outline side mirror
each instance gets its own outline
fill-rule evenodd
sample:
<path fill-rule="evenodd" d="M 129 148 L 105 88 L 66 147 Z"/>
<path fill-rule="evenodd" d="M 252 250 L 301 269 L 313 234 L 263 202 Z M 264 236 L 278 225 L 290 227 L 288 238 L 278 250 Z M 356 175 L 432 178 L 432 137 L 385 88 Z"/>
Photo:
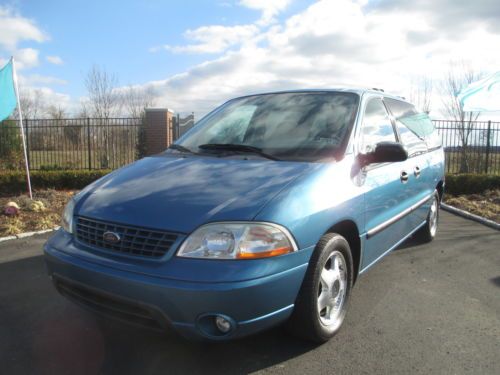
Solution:
<path fill-rule="evenodd" d="M 394 142 L 379 142 L 376 146 L 374 151 L 367 154 L 359 154 L 359 160 L 362 168 L 363 167 L 370 164 L 376 163 L 398 162 L 407 160 L 408 154 L 404 147 L 400 143 Z"/>

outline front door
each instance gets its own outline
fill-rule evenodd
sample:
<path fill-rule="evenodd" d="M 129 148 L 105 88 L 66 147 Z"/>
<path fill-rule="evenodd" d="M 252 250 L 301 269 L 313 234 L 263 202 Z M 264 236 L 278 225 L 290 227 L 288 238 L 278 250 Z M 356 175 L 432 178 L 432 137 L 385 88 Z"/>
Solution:
<path fill-rule="evenodd" d="M 411 231 L 407 216 L 400 215 L 409 207 L 410 192 L 408 185 L 411 171 L 407 170 L 407 162 L 395 162 L 393 163 L 380 163 L 367 165 L 362 172 L 364 176 L 365 198 L 365 225 L 366 237 L 362 262 L 362 269 L 371 265 L 395 245 Z M 373 97 L 367 101 L 359 135 L 358 151 L 362 153 L 368 153 L 374 150 L 377 143 L 385 141 L 397 142 L 396 135 L 388 113 L 381 98 Z"/>
<path fill-rule="evenodd" d="M 433 176 L 429 167 L 429 157 L 427 144 L 424 140 L 425 133 L 417 134 L 426 128 L 425 122 L 431 122 L 426 114 L 418 112 L 412 104 L 391 98 L 385 98 L 384 102 L 393 117 L 400 142 L 404 145 L 408 153 L 408 158 L 406 162 L 406 169 L 409 174 L 409 180 L 407 186 L 410 190 L 410 202 L 415 208 L 408 217 L 412 229 L 415 229 L 425 221 L 430 207 L 430 199 L 437 183 L 433 181 Z M 420 203 L 427 200 L 425 204 Z M 432 128 L 432 123 L 428 125 Z"/>

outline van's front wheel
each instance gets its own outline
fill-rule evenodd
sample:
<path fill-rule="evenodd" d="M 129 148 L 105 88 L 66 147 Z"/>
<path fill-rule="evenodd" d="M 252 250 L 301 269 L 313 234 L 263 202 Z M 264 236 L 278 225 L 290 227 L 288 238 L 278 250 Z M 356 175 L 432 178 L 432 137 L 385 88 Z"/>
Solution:
<path fill-rule="evenodd" d="M 291 331 L 301 337 L 318 342 L 325 342 L 335 335 L 339 330 L 344 319 L 353 282 L 353 262 L 349 245 L 345 238 L 338 234 L 331 233 L 326 235 L 319 241 L 313 254 L 295 305 L 294 312 L 288 324 Z"/>

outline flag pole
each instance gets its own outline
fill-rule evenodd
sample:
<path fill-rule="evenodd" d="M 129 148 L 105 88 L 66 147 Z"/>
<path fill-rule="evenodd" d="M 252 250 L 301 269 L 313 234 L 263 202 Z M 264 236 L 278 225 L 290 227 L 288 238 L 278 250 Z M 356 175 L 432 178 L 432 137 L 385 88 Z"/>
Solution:
<path fill-rule="evenodd" d="M 27 154 L 26 143 L 23 125 L 23 119 L 21 106 L 20 101 L 18 85 L 16 70 L 15 65 L 14 57 L 12 56 L 11 58 L 13 70 L 13 77 L 15 92 L 17 100 L 18 111 L 20 127 L 22 141 L 24 154 L 26 175 L 27 177 L 27 182 L 30 199 L 33 199 L 31 185 L 29 168 Z"/>

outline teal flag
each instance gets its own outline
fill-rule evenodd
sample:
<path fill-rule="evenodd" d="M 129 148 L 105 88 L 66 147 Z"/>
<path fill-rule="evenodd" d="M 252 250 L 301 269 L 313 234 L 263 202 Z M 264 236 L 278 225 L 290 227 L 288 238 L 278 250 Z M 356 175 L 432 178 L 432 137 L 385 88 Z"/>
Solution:
<path fill-rule="evenodd" d="M 13 64 L 12 60 L 0 70 L 0 121 L 1 121 L 9 117 L 16 107 L 17 102 L 16 97 L 14 82 L 13 69 Z"/>
<path fill-rule="evenodd" d="M 489 111 L 500 111 L 500 72 L 497 72 L 481 80 L 472 83 L 463 89 L 458 95 L 458 99 L 462 105 L 464 111 L 484 112 Z"/>

